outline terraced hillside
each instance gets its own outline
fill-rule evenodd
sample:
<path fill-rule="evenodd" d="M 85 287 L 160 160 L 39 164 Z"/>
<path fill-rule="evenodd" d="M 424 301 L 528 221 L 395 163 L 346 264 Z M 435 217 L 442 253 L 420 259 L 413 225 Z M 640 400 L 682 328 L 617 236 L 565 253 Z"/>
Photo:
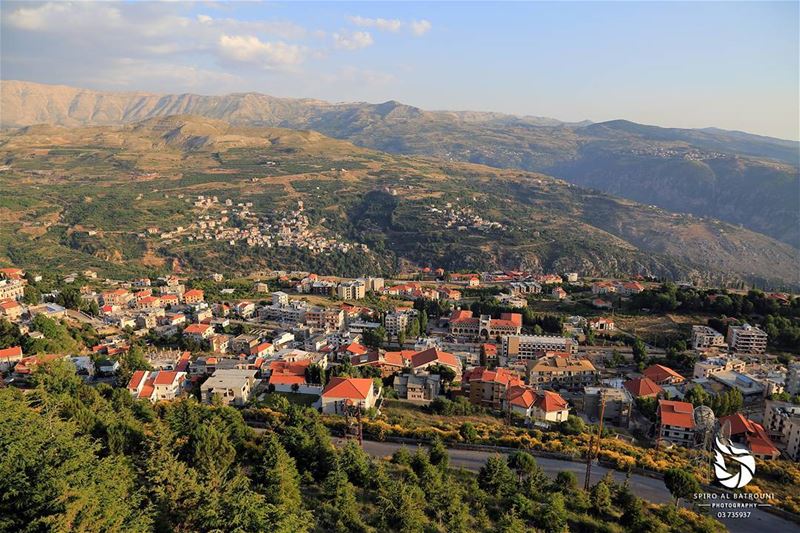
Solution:
<path fill-rule="evenodd" d="M 397 272 L 410 265 L 441 266 L 448 269 L 519 267 L 546 270 L 576 270 L 589 275 L 640 274 L 730 282 L 744 279 L 762 286 L 798 286 L 796 249 L 759 234 L 718 221 L 677 214 L 623 200 L 539 174 L 436 159 L 396 156 L 363 148 L 313 132 L 241 126 L 199 117 L 169 116 L 118 127 L 65 128 L 36 125 L 0 136 L 0 260 L 30 268 L 97 269 L 106 273 L 181 270 L 249 272 L 261 268 L 303 268 L 350 275 Z M 290 243 L 297 239 L 328 243 L 323 251 Z M 212 237 L 222 227 L 237 234 L 236 239 Z M 218 201 L 196 206 L 198 196 Z M 271 246 L 255 244 L 267 234 Z M 296 223 L 295 230 L 277 228 Z"/>

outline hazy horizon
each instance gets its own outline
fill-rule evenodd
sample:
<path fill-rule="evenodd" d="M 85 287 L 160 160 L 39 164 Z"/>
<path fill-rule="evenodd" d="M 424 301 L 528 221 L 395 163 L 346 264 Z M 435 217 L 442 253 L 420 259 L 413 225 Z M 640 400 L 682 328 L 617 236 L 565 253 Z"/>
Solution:
<path fill-rule="evenodd" d="M 190 93 L 213 95 L 253 92 L 288 98 L 310 98 L 334 102 L 382 102 L 394 100 L 427 110 L 476 111 L 554 118 L 566 122 L 624 120 L 664 127 L 722 129 L 800 141 L 800 113 L 798 4 L 793 2 L 763 3 L 690 3 L 366 4 L 356 3 L 294 4 L 179 2 L 112 2 L 92 3 L 2 2 L 2 78 L 115 92 Z"/>

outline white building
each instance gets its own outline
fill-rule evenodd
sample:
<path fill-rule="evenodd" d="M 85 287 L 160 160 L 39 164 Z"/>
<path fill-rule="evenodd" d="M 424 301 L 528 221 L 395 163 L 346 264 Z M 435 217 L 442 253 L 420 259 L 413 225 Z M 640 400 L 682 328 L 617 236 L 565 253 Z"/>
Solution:
<path fill-rule="evenodd" d="M 714 329 L 707 326 L 700 325 L 692 326 L 692 346 L 694 350 L 706 350 L 710 348 L 718 348 L 722 349 L 727 348 L 725 341 L 725 337 Z"/>
<path fill-rule="evenodd" d="M 256 370 L 232 369 L 218 369 L 201 385 L 201 397 L 203 402 L 212 403 L 215 396 L 225 405 L 233 404 L 235 405 L 245 405 L 250 398 L 255 380 Z"/>
<path fill-rule="evenodd" d="M 501 355 L 510 360 L 530 360 L 537 359 L 542 356 L 547 352 L 557 352 L 574 353 L 577 343 L 572 339 L 564 337 L 554 336 L 544 336 L 536 335 L 532 336 L 518 335 L 502 337 L 502 342 Z"/>
<path fill-rule="evenodd" d="M 729 326 L 727 336 L 727 342 L 731 349 L 736 353 L 754 354 L 755 355 L 762 354 L 766 351 L 767 341 L 767 334 L 757 327 L 746 323 L 741 326 Z"/>

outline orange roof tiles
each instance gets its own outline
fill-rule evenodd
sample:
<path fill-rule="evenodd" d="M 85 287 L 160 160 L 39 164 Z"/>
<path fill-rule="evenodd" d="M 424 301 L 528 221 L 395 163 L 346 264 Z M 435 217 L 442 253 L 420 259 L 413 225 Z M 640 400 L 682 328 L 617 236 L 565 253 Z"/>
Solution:
<path fill-rule="evenodd" d="M 356 400 L 363 400 L 367 398 L 373 386 L 373 380 L 362 378 L 351 378 L 333 377 L 320 395 L 324 398 L 340 398 Z"/>
<path fill-rule="evenodd" d="M 623 385 L 630 393 L 636 397 L 653 397 L 663 392 L 663 388 L 649 378 L 644 377 L 629 380 L 623 383 Z"/>
<path fill-rule="evenodd" d="M 460 367 L 459 360 L 452 354 L 447 352 L 443 352 L 435 348 L 430 348 L 414 354 L 411 359 L 412 366 L 415 368 L 432 362 L 435 362 L 454 367 Z"/>
<path fill-rule="evenodd" d="M 690 403 L 686 402 L 663 400 L 659 400 L 659 404 L 658 409 L 660 418 L 662 424 L 689 429 L 695 428 L 693 413 L 694 406 Z"/>
<path fill-rule="evenodd" d="M 659 384 L 664 382 L 672 378 L 681 381 L 685 380 L 682 376 L 670 368 L 659 364 L 654 364 L 643 371 L 644 376 Z"/>

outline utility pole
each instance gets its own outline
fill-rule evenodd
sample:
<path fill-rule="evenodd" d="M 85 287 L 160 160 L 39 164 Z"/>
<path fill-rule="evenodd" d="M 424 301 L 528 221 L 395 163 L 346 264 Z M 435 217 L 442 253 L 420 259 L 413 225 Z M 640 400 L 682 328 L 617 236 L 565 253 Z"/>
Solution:
<path fill-rule="evenodd" d="M 592 434 L 589 444 L 589 447 L 587 455 L 587 462 L 584 487 L 586 491 L 590 490 L 591 469 L 593 457 L 595 455 L 594 438 L 594 434 Z M 597 440 L 597 456 L 599 454 L 602 438 L 603 423 L 605 406 L 605 396 L 602 390 L 600 392 L 600 405 L 599 426 Z"/>

